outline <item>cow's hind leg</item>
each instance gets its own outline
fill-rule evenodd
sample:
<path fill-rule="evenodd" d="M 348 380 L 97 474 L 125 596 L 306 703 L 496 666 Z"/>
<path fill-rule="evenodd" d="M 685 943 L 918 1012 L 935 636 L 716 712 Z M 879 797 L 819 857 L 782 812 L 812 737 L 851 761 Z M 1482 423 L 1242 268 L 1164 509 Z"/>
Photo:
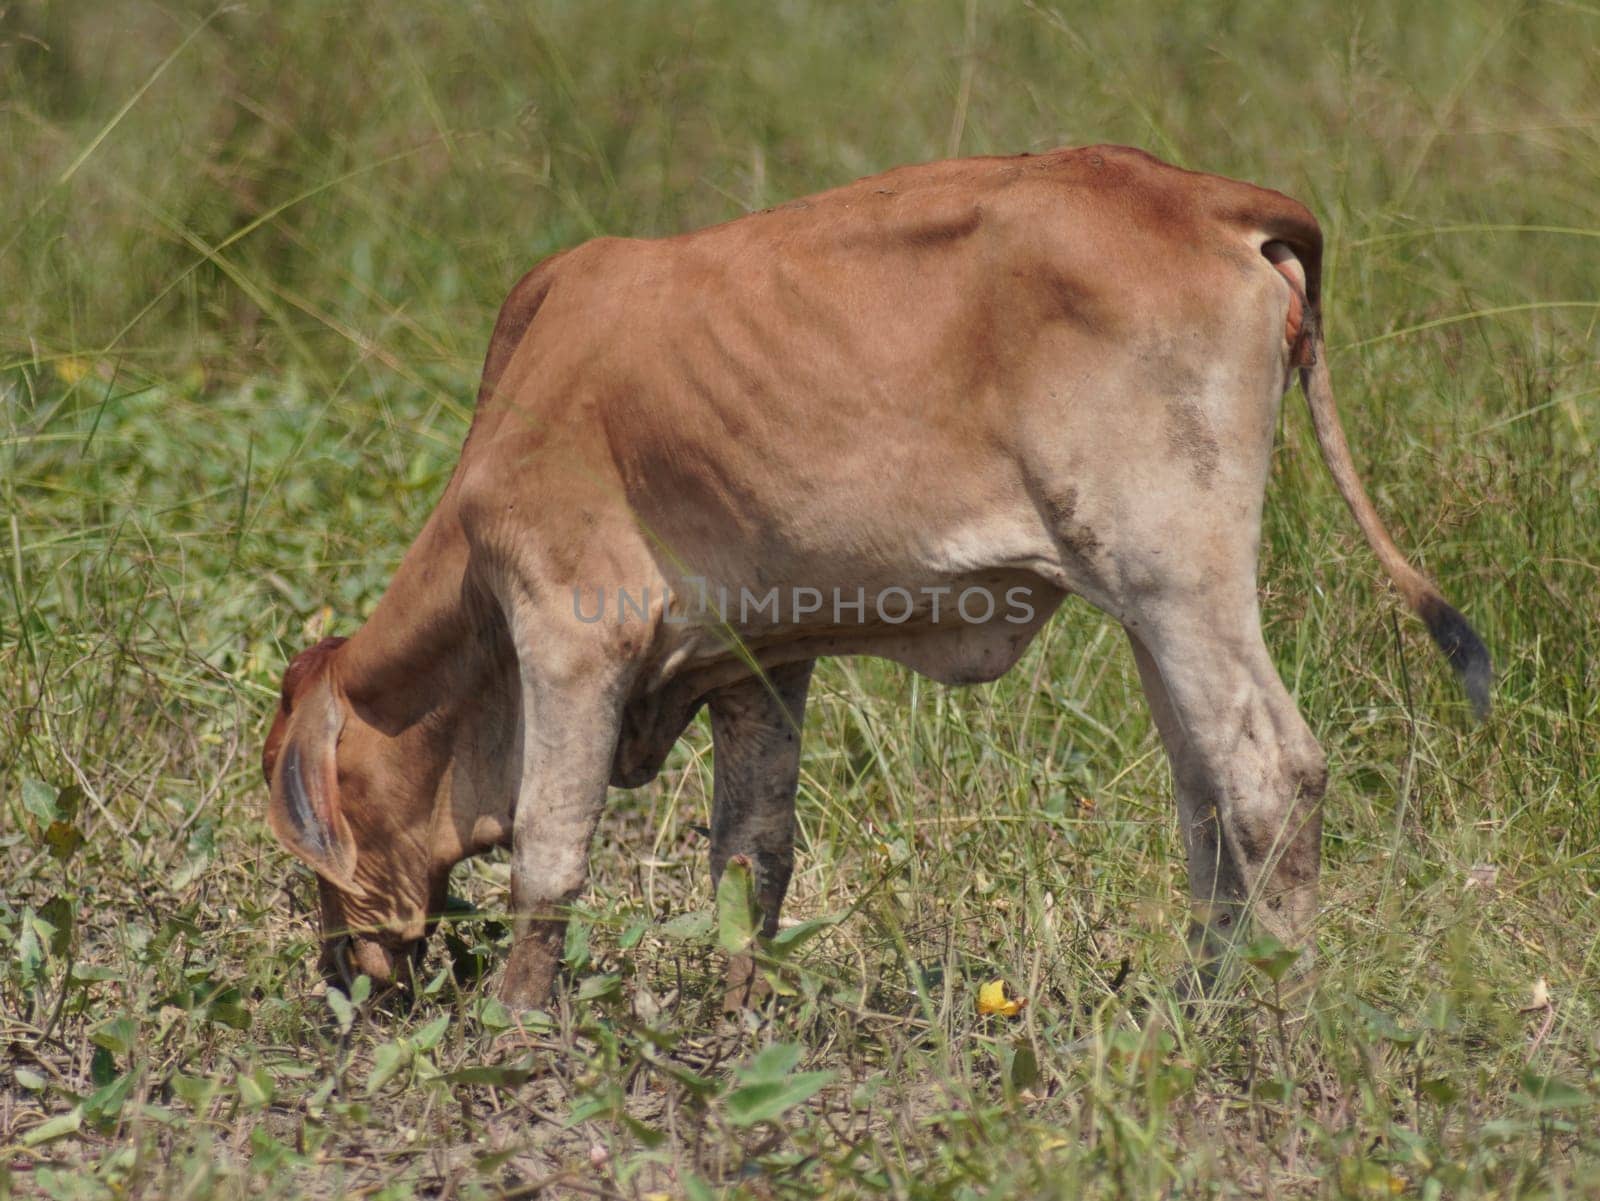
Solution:
<path fill-rule="evenodd" d="M 709 701 L 714 744 L 714 785 L 711 862 L 714 883 L 719 882 L 726 864 L 735 855 L 747 856 L 753 866 L 764 934 L 773 937 L 793 867 L 794 805 L 798 779 L 802 726 L 813 661 L 805 661 L 773 668 L 763 677 L 752 677 L 714 692 Z M 730 1009 L 750 1002 L 757 975 L 749 956 L 738 956 L 729 964 L 726 1000 Z"/>
<path fill-rule="evenodd" d="M 1325 758 L 1277 674 L 1260 634 L 1254 595 L 1212 605 L 1194 595 L 1162 606 L 1129 630 L 1140 675 L 1172 767 L 1195 904 L 1193 939 L 1203 986 L 1211 982 L 1220 957 L 1240 935 L 1246 916 L 1289 946 L 1309 950 L 1316 910 L 1320 855 L 1320 803 L 1326 780 Z"/>

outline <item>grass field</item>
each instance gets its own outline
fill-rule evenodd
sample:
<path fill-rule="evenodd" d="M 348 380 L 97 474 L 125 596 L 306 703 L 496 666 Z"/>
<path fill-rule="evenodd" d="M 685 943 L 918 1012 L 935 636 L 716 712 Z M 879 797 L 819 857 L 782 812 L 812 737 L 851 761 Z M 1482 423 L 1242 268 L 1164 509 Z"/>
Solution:
<path fill-rule="evenodd" d="M 1067 3 L 412 0 L 399 3 L 27 1 L 0 6 L 0 1197 L 1296 1197 L 1600 1197 L 1600 368 L 1600 8 L 1588 3 Z M 265 832 L 258 754 L 284 661 L 323 631 L 349 633 L 370 610 L 454 465 L 495 309 L 512 280 L 541 256 L 595 234 L 691 229 L 907 160 L 1113 140 L 1285 190 L 1309 202 L 1328 231 L 1331 359 L 1358 462 L 1398 537 L 1473 621 L 1497 658 L 1496 713 L 1476 728 L 1422 631 L 1386 588 L 1322 468 L 1298 394 L 1287 401 L 1268 500 L 1262 587 L 1272 653 L 1330 757 L 1320 982 L 1305 1014 L 1280 1021 L 1267 973 L 1195 1015 L 1174 1001 L 1187 894 L 1167 772 L 1119 630 L 1085 605 L 1070 603 L 1008 679 L 988 688 L 949 691 L 873 660 L 827 663 L 813 685 L 791 914 L 840 919 L 794 956 L 795 994 L 740 1023 L 719 1015 L 721 952 L 679 916 L 708 911 L 709 736 L 701 719 L 654 785 L 612 797 L 560 1000 L 521 1033 L 475 978 L 504 955 L 505 929 L 483 913 L 449 923 L 411 1010 L 354 1010 L 314 974 L 313 880 Z M 506 905 L 504 857 L 463 866 L 453 890 L 491 915 Z M 978 1015 L 979 986 L 1001 977 L 1030 1002 L 1016 1017 Z"/>

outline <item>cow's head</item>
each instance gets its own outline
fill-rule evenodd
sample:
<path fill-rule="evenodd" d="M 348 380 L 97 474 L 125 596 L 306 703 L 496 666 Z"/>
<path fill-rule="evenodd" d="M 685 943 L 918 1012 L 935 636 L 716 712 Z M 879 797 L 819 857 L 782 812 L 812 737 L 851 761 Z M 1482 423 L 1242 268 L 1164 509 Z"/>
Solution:
<path fill-rule="evenodd" d="M 322 967 L 331 982 L 346 984 L 363 972 L 380 985 L 406 981 L 421 953 L 431 921 L 443 908 L 450 865 L 462 856 L 435 844 L 441 779 L 447 755 L 435 754 L 426 724 L 393 734 L 383 732 L 349 696 L 339 668 L 344 639 L 330 638 L 294 657 L 284 676 L 280 701 L 263 752 L 263 768 L 270 791 L 268 821 L 279 841 L 317 873 L 323 940 Z"/>

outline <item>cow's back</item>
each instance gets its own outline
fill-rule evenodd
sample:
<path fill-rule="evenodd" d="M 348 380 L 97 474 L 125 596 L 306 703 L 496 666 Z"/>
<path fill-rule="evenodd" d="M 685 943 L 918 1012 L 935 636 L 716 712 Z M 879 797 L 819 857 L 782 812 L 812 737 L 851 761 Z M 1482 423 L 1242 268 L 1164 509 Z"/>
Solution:
<path fill-rule="evenodd" d="M 1127 148 L 1094 147 L 1033 156 L 967 159 L 901 168 L 701 231 L 658 240 L 601 239 L 573 249 L 523 282 L 534 310 L 494 390 L 500 416 L 480 420 L 467 449 L 492 472 L 545 477 L 540 506 L 557 512 L 600 473 L 669 559 L 711 576 L 827 584 L 820 576 L 891 580 L 948 557 L 963 541 L 1015 541 L 1020 556 L 1034 547 L 1038 529 L 996 528 L 984 514 L 1030 514 L 1038 502 L 1035 445 L 1063 441 L 1100 420 L 1094 405 L 1127 403 L 1096 384 L 1110 373 L 1166 371 L 1175 340 L 1227 336 L 1237 305 L 1278 284 L 1245 235 L 1268 221 L 1316 230 L 1309 213 L 1289 199 L 1245 184 L 1184 171 Z"/>

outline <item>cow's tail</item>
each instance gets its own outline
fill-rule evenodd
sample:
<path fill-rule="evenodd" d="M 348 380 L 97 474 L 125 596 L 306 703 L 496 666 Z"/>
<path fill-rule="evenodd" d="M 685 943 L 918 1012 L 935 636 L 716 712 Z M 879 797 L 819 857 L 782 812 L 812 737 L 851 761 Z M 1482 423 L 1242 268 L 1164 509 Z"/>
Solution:
<path fill-rule="evenodd" d="M 1369 498 L 1352 458 L 1336 407 L 1322 334 L 1319 297 L 1320 235 L 1313 222 L 1299 237 L 1266 243 L 1262 251 L 1288 281 L 1293 292 L 1287 338 L 1307 401 L 1321 455 L 1335 484 L 1376 557 L 1411 609 L 1424 621 L 1432 637 L 1460 677 L 1478 720 L 1484 719 L 1490 710 L 1491 661 L 1483 642 L 1458 610 L 1447 603 L 1437 585 L 1409 562 L 1396 545 Z M 1293 256 L 1283 253 L 1286 243 Z"/>
<path fill-rule="evenodd" d="M 1257 214 L 1256 224 L 1261 252 L 1290 284 L 1291 300 L 1285 336 L 1293 365 L 1298 367 L 1320 451 L 1335 484 L 1377 558 L 1412 610 L 1417 613 L 1461 680 L 1479 721 L 1490 712 L 1491 660 L 1482 641 L 1461 614 L 1446 601 L 1435 583 L 1412 565 L 1398 549 L 1369 498 L 1351 456 L 1335 403 L 1322 333 L 1320 285 L 1322 242 L 1320 230 L 1310 212 L 1288 198 L 1273 194 L 1269 212 Z"/>
<path fill-rule="evenodd" d="M 1301 367 L 1301 378 L 1321 455 L 1338 489 L 1380 563 L 1413 611 L 1421 618 L 1438 646 L 1459 676 L 1478 720 L 1484 719 L 1490 710 L 1491 660 L 1482 641 L 1460 612 L 1448 603 L 1435 583 L 1412 565 L 1398 549 L 1371 502 L 1354 465 L 1337 411 L 1319 325 L 1315 313 L 1311 315 L 1312 364 Z"/>

